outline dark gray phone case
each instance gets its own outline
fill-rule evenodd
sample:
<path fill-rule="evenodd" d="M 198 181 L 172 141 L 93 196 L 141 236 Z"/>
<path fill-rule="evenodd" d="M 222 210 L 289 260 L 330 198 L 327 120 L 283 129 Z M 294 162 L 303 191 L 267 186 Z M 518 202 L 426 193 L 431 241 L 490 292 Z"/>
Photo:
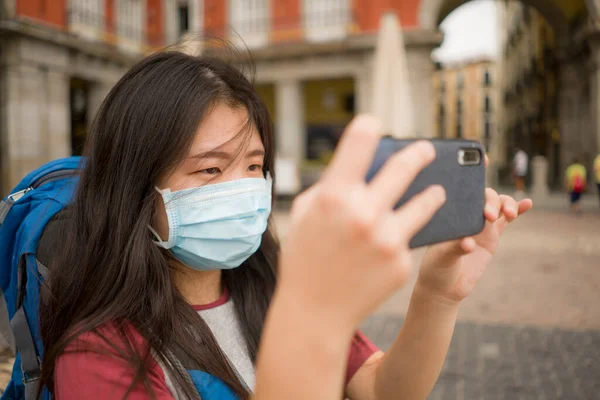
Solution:
<path fill-rule="evenodd" d="M 415 248 L 475 235 L 483 230 L 485 223 L 484 213 L 485 199 L 485 182 L 484 149 L 478 142 L 468 140 L 435 139 L 431 140 L 436 149 L 436 159 L 418 175 L 409 188 L 394 208 L 400 207 L 411 198 L 432 184 L 441 184 L 446 190 L 446 202 L 427 225 L 411 240 L 410 247 Z M 398 139 L 386 137 L 381 140 L 372 165 L 367 175 L 367 181 L 371 180 L 390 156 L 417 140 L 415 139 Z M 476 148 L 480 151 L 481 161 L 479 165 L 467 166 L 460 165 L 458 161 L 458 151 L 462 148 Z"/>

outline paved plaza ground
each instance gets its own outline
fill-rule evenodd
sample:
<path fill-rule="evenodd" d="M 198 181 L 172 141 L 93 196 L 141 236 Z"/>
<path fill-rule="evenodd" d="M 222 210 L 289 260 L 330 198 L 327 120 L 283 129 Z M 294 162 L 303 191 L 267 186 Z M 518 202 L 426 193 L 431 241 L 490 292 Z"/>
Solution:
<path fill-rule="evenodd" d="M 492 264 L 474 291 L 461 307 L 459 319 L 444 369 L 431 396 L 430 400 L 467 400 L 474 399 L 497 400 L 595 400 L 600 399 L 600 209 L 595 198 L 589 197 L 585 204 L 585 211 L 581 216 L 571 215 L 565 208 L 564 198 L 554 195 L 533 211 L 509 227 Z M 393 297 L 362 325 L 363 332 L 384 350 L 391 346 L 403 323 L 403 317 L 408 305 L 413 281 Z M 283 237 L 287 231 L 288 217 L 284 211 L 277 215 L 278 228 Z M 419 264 L 423 249 L 415 252 L 415 267 Z"/>
<path fill-rule="evenodd" d="M 493 262 L 475 290 L 462 306 L 452 345 L 441 376 L 430 398 L 434 400 L 504 399 L 583 400 L 600 399 L 600 210 L 595 199 L 587 199 L 584 215 L 576 216 L 565 212 L 563 198 L 556 198 L 539 207 L 509 227 Z M 363 324 L 363 332 L 385 350 L 391 345 L 402 325 L 414 278 L 411 283 L 391 298 L 370 318 Z M 288 227 L 288 214 L 284 211 L 276 211 L 277 229 L 284 238 Z M 0 365 L 0 377 L 12 360 L 6 355 L 0 358 L 6 365 Z M 415 266 L 419 263 L 423 250 L 415 251 Z"/>

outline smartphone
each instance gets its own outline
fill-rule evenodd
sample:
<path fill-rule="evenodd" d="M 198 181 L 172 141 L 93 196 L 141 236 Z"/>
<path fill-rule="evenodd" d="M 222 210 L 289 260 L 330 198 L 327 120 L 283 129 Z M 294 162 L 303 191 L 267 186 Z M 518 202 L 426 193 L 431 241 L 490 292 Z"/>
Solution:
<path fill-rule="evenodd" d="M 457 139 L 431 139 L 436 149 L 436 158 L 431 164 L 421 171 L 395 206 L 395 209 L 399 208 L 414 196 L 433 184 L 438 184 L 444 186 L 446 193 L 446 201 L 426 226 L 414 236 L 410 243 L 410 248 L 415 248 L 476 235 L 483 230 L 485 223 L 484 211 L 485 201 L 485 152 L 483 146 L 477 141 Z M 393 154 L 420 139 L 400 139 L 389 137 L 383 137 L 380 142 L 366 180 L 370 181 Z M 402 175 L 402 170 L 397 172 Z"/>

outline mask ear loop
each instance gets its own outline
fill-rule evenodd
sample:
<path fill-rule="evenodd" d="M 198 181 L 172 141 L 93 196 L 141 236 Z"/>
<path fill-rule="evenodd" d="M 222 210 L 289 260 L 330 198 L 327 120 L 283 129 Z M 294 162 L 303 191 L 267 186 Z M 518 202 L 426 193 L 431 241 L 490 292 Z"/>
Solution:
<path fill-rule="evenodd" d="M 155 238 L 154 243 L 164 248 L 167 248 L 166 244 L 167 244 L 161 237 L 158 233 L 151 225 L 147 225 L 147 226 L 149 230 Z M 162 199 L 162 192 L 159 188 L 155 186 L 155 190 L 160 194 Z"/>
<path fill-rule="evenodd" d="M 155 238 L 155 243 L 159 244 L 164 243 L 164 242 L 156 230 L 150 225 L 147 226 L 147 227 Z"/>

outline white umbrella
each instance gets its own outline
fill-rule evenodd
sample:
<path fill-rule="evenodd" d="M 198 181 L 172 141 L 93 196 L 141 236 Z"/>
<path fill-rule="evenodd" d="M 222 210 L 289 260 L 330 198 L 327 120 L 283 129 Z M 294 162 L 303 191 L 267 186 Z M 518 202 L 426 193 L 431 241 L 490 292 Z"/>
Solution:
<path fill-rule="evenodd" d="M 412 97 L 411 99 L 407 59 L 403 35 L 398 16 L 393 12 L 389 12 L 382 15 L 378 34 L 374 60 L 374 68 L 372 90 L 372 114 L 381 120 L 383 127 L 383 132 L 401 138 L 416 137 Z"/>

